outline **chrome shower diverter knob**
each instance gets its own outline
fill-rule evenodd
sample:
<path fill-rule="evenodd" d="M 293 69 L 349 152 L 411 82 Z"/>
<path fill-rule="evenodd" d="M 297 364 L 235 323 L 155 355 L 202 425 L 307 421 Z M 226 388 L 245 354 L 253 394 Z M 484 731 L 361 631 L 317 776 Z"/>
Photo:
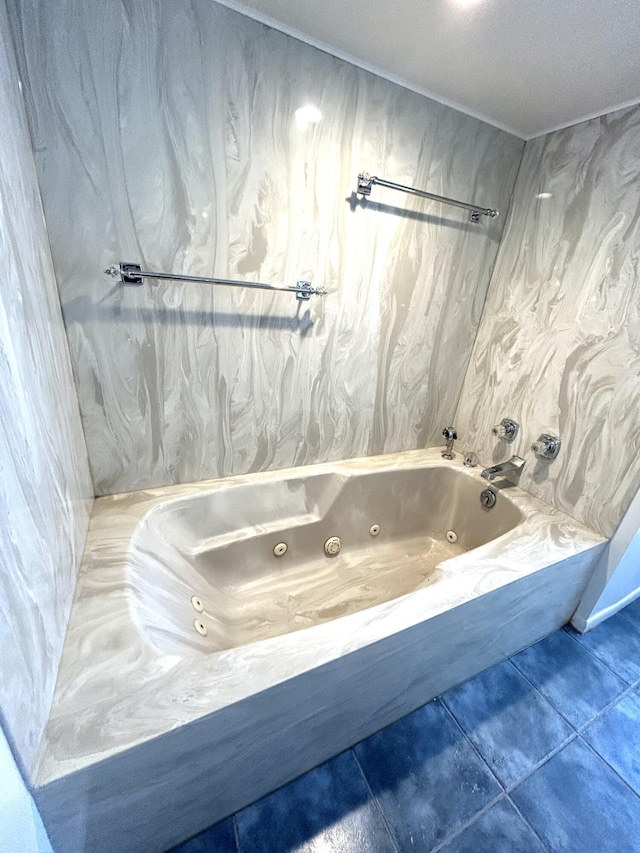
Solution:
<path fill-rule="evenodd" d="M 561 439 L 550 434 L 543 433 L 539 437 L 531 446 L 531 449 L 539 459 L 548 460 L 553 460 L 558 456 L 561 445 Z"/>

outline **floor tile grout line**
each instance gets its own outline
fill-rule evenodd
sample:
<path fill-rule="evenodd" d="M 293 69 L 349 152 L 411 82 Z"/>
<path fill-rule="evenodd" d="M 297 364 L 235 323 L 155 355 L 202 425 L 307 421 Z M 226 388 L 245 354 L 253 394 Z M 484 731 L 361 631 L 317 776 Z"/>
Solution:
<path fill-rule="evenodd" d="M 539 761 L 522 777 L 516 782 L 510 785 L 503 784 L 499 778 L 486 761 L 480 752 L 444 701 L 443 704 L 473 748 L 483 762 L 488 768 L 500 786 L 507 795 L 526 779 L 527 779 L 550 759 L 576 738 L 578 734 L 573 727 L 570 736 L 566 738 L 556 747 L 548 753 Z"/>
<path fill-rule="evenodd" d="M 505 788 L 473 744 L 441 697 L 437 697 L 426 705 L 438 702 L 450 717 L 481 762 L 486 768 L 497 783 L 500 790 L 496 797 L 470 817 L 468 821 L 430 850 L 429 853 L 435 853 L 453 840 L 462 832 L 472 824 L 505 796 Z M 371 790 L 365 773 L 358 760 L 356 754 L 356 759 L 369 788 Z M 385 819 L 385 825 L 388 825 L 382 808 L 372 791 L 372 796 L 374 796 Z M 394 841 L 396 841 L 395 835 L 391 834 Z M 402 848 L 398 845 L 400 852 Z"/>
<path fill-rule="evenodd" d="M 240 839 L 238 826 L 237 821 L 237 817 L 238 811 L 232 815 L 232 823 L 237 853 L 242 853 L 242 849 L 240 843 Z"/>
<path fill-rule="evenodd" d="M 353 756 L 357 767 L 364 781 L 366 788 L 379 812 L 384 825 L 397 852 L 401 853 L 401 847 L 394 834 L 376 794 L 374 793 L 364 770 L 359 760 L 354 747 L 349 749 Z"/>
<path fill-rule="evenodd" d="M 503 791 L 494 800 L 478 812 L 458 830 L 437 846 L 432 849 L 431 853 L 436 853 L 453 840 L 504 797 L 513 805 L 517 812 L 541 843 L 545 850 L 550 850 L 511 799 L 511 795 L 515 789 L 540 769 L 573 741 L 578 740 L 586 745 L 594 755 L 602 760 L 626 786 L 636 798 L 640 800 L 640 796 L 603 756 L 581 736 L 589 727 L 630 694 L 635 692 L 640 681 L 629 684 L 622 677 L 589 651 L 585 649 L 592 657 L 615 675 L 626 685 L 623 691 L 615 697 L 592 718 L 580 727 L 575 727 L 538 689 L 513 663 L 516 670 L 528 682 L 532 688 L 571 728 L 571 735 L 534 765 L 521 779 L 509 786 L 505 786 L 493 771 L 463 728 L 446 702 L 446 693 L 436 698 L 445 709 L 479 758 L 496 780 Z M 508 662 L 514 663 L 509 657 Z"/>
<path fill-rule="evenodd" d="M 625 685 L 623 690 L 594 715 L 590 720 L 578 727 L 569 720 L 560 709 L 555 706 L 540 690 L 530 679 L 513 661 L 515 655 L 507 659 L 522 676 L 531 686 L 571 727 L 579 736 L 591 725 L 630 693 L 636 691 L 640 683 L 640 679 L 629 684 L 620 674 L 616 672 L 602 660 L 594 655 L 569 633 L 565 631 L 566 634 L 582 649 L 590 655 L 592 659 L 599 663 L 607 669 Z"/>
<path fill-rule="evenodd" d="M 628 688 L 598 714 L 595 718 L 585 725 L 579 730 L 574 730 L 573 734 L 538 763 L 524 776 L 517 783 L 505 788 L 505 792 L 509 797 L 514 790 L 562 750 L 572 742 L 577 739 L 588 745 L 593 752 L 597 755 L 618 775 L 617 771 L 585 740 L 582 735 L 598 718 L 602 716 L 618 702 L 632 692 L 632 688 Z M 631 789 L 635 795 L 640 799 L 640 795 Z"/>
<path fill-rule="evenodd" d="M 598 758 L 616 775 L 631 792 L 636 799 L 640 801 L 640 795 L 620 774 L 610 763 L 607 759 L 603 756 L 587 741 L 583 738 L 579 736 L 579 740 Z"/>
<path fill-rule="evenodd" d="M 521 778 L 516 782 L 505 788 L 505 792 L 508 796 L 520 785 L 527 780 L 566 747 L 579 737 L 578 732 L 572 731 L 571 735 L 538 762 Z"/>
<path fill-rule="evenodd" d="M 526 674 L 521 672 L 517 666 L 511 659 L 508 659 L 522 676 L 541 697 L 561 716 L 573 730 L 576 734 L 580 734 L 629 693 L 634 690 L 634 686 L 626 683 L 624 679 L 620 679 L 626 687 L 615 697 L 611 700 L 591 718 L 585 723 L 580 726 L 576 726 L 564 713 L 551 702 L 529 678 Z M 616 677 L 621 678 L 615 672 Z"/>
<path fill-rule="evenodd" d="M 578 634 L 579 637 L 583 637 L 594 632 L 598 628 L 606 623 L 601 623 L 590 630 L 583 633 L 579 632 L 568 622 L 559 629 L 565 633 L 569 638 L 598 662 L 611 672 L 628 686 L 640 686 L 640 677 L 629 683 L 625 678 L 603 659 L 599 657 L 596 653 L 578 639 L 575 635 Z M 628 624 L 637 629 L 636 627 L 626 620 Z M 616 615 L 621 615 L 623 611 L 619 611 Z"/>
<path fill-rule="evenodd" d="M 539 840 L 544 850 L 548 853 L 555 853 L 544 841 L 536 830 L 527 819 L 513 800 L 509 794 L 505 794 L 506 800 L 508 801 L 525 824 L 532 832 L 535 837 Z"/>
<path fill-rule="evenodd" d="M 446 703 L 443 697 L 438 697 L 437 701 L 439 701 L 442 705 L 473 750 L 482 763 L 488 770 L 499 786 L 502 792 L 506 792 L 506 786 L 503 784 L 494 771 L 489 765 L 455 716 L 453 712 Z"/>
<path fill-rule="evenodd" d="M 596 660 L 608 669 L 615 675 L 630 686 L 626 679 L 620 673 L 615 671 L 608 663 L 599 657 L 590 649 L 573 636 L 570 632 L 566 630 L 566 625 L 561 628 L 570 639 L 582 648 Z M 632 682 L 632 684 L 640 683 L 640 679 Z M 589 631 L 584 633 L 590 633 Z M 596 630 L 595 628 L 591 630 Z"/>
<path fill-rule="evenodd" d="M 634 686 L 629 686 L 613 700 L 609 703 L 590 720 L 578 729 L 576 729 L 576 733 L 580 736 L 590 727 L 614 707 L 622 700 L 635 691 Z"/>
<path fill-rule="evenodd" d="M 508 661 L 518 673 L 530 686 L 538 695 L 553 711 L 559 715 L 562 720 L 566 722 L 576 734 L 578 731 L 574 724 L 564 715 L 562 711 L 553 704 L 550 699 L 546 697 L 534 683 L 522 672 L 520 670 L 510 657 Z"/>
<path fill-rule="evenodd" d="M 461 835 L 465 831 L 488 812 L 488 811 L 507 797 L 503 789 L 496 797 L 476 813 L 459 828 L 431 849 L 428 853 L 437 853 Z"/>
<path fill-rule="evenodd" d="M 612 615 L 619 615 L 629 624 L 637 630 L 640 630 L 640 626 L 633 622 L 625 613 L 625 611 L 629 605 L 633 603 L 639 599 L 634 599 L 633 601 L 629 602 L 621 609 Z"/>

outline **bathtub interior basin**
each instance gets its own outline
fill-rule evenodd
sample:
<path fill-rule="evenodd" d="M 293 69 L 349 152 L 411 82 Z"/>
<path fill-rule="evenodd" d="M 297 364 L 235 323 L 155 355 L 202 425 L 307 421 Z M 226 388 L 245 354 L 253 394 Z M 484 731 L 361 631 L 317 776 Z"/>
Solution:
<path fill-rule="evenodd" d="M 519 524 L 524 516 L 506 494 L 499 494 L 496 506 L 487 510 L 480 501 L 481 484 L 445 465 L 437 467 L 376 471 L 355 476 L 339 470 L 259 482 L 233 484 L 211 492 L 165 502 L 147 514 L 132 537 L 127 569 L 131 586 L 137 590 L 130 603 L 137 623 L 147 640 L 168 654 L 197 654 L 217 652 L 303 629 L 366 609 L 416 591 L 437 580 L 440 563 L 496 539 Z"/>

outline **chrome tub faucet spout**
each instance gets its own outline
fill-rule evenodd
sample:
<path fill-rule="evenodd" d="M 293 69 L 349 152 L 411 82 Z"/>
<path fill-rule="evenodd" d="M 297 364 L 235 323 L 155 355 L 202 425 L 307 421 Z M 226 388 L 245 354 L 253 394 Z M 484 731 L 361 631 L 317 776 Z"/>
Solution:
<path fill-rule="evenodd" d="M 513 455 L 510 459 L 502 463 L 485 468 L 481 473 L 481 477 L 489 481 L 491 481 L 499 477 L 504 477 L 509 474 L 520 472 L 526 461 L 517 455 Z"/>

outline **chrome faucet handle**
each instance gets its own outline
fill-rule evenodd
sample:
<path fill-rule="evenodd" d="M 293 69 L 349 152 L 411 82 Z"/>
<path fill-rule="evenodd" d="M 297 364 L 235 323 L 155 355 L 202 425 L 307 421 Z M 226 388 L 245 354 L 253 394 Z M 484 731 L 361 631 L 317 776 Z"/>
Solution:
<path fill-rule="evenodd" d="M 443 428 L 442 435 L 446 442 L 446 450 L 442 454 L 442 459 L 451 460 L 454 458 L 453 449 L 454 442 L 457 438 L 457 432 L 454 426 Z"/>
<path fill-rule="evenodd" d="M 503 418 L 499 424 L 493 427 L 492 432 L 493 435 L 510 443 L 514 441 L 519 431 L 519 424 L 510 418 Z"/>
<path fill-rule="evenodd" d="M 531 446 L 531 449 L 539 459 L 548 460 L 553 460 L 558 456 L 561 446 L 561 439 L 550 434 L 543 433 L 539 437 Z"/>

